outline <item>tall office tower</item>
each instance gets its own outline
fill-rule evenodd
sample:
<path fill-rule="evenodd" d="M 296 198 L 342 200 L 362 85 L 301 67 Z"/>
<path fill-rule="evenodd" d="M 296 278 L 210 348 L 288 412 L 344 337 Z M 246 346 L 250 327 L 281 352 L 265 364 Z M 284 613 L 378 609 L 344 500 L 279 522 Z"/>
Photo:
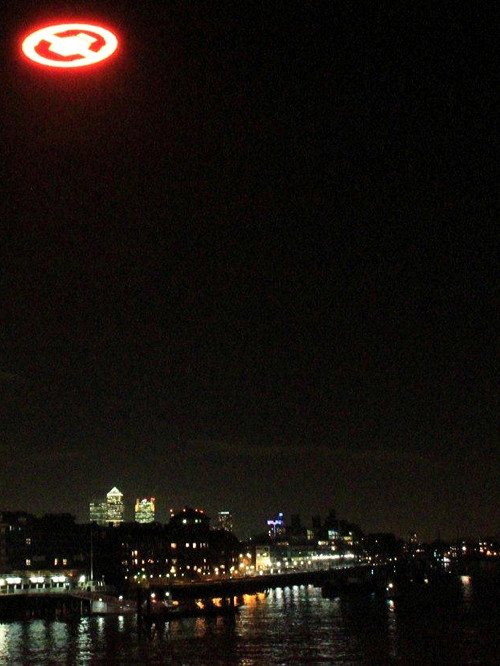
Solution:
<path fill-rule="evenodd" d="M 150 523 L 154 522 L 155 516 L 155 497 L 150 497 L 152 498 L 136 499 L 135 506 L 135 521 L 139 523 Z"/>
<path fill-rule="evenodd" d="M 124 505 L 122 500 L 123 494 L 114 486 L 107 494 L 107 498 L 106 502 L 107 506 L 107 523 L 116 526 L 123 522 L 124 518 Z"/>
<path fill-rule="evenodd" d="M 115 486 L 107 495 L 106 500 L 95 500 L 91 502 L 89 506 L 90 510 L 90 522 L 95 522 L 99 525 L 105 526 L 110 524 L 116 526 L 124 521 L 124 505 L 122 500 L 123 495 Z"/>
<path fill-rule="evenodd" d="M 219 511 L 217 515 L 218 515 L 218 520 L 217 529 L 224 530 L 232 532 L 234 528 L 232 514 L 228 511 Z"/>
<path fill-rule="evenodd" d="M 107 525 L 107 502 L 102 500 L 98 500 L 96 501 L 90 502 L 90 522 L 95 522 L 99 525 Z"/>

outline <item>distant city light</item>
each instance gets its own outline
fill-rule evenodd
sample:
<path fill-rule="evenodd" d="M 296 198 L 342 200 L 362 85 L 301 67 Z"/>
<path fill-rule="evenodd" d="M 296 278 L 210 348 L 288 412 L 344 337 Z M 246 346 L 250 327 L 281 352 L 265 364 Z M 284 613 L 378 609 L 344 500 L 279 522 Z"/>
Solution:
<path fill-rule="evenodd" d="M 64 68 L 74 68 L 92 65 L 102 61 L 111 56 L 116 50 L 118 46 L 118 39 L 111 31 L 98 25 L 79 23 L 69 23 L 48 26 L 37 30 L 28 35 L 24 40 L 21 47 L 25 56 L 36 63 L 49 67 Z"/>

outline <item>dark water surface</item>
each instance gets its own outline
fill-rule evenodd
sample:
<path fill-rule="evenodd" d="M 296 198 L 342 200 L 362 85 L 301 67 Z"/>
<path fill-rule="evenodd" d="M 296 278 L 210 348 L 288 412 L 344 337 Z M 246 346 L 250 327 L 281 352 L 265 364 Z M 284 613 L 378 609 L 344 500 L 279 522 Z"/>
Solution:
<path fill-rule="evenodd" d="M 500 665 L 500 604 L 498 580 L 487 576 L 450 576 L 445 582 L 427 587 L 419 593 L 390 600 L 368 595 L 354 595 L 333 599 L 323 599 L 320 590 L 312 587 L 294 587 L 245 597 L 246 604 L 234 622 L 224 618 L 176 620 L 154 633 L 139 632 L 135 616 L 92 617 L 70 622 L 36 620 L 0 624 L 0 664 L 171 664 L 188 665 L 193 664 L 250 666 L 260 664 L 483 664 Z"/>

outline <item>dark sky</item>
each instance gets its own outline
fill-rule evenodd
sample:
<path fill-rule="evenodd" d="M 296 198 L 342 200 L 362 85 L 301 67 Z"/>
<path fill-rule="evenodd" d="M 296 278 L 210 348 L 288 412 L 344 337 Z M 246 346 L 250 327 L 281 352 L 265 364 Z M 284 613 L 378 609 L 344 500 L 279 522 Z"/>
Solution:
<path fill-rule="evenodd" d="M 135 496 L 156 495 L 162 521 L 172 505 L 232 510 L 239 537 L 259 530 L 274 512 L 300 513 L 304 522 L 331 509 L 369 531 L 417 532 L 426 537 L 500 533 L 498 398 L 498 180 L 494 45 L 498 39 L 493 6 L 463 3 L 449 11 L 448 3 L 256 2 L 143 1 L 2 3 L 0 162 L 1 167 L 0 508 L 34 511 L 69 511 L 86 521 L 89 500 L 119 486 L 130 508 Z M 43 70 L 20 57 L 19 42 L 27 30 L 61 20 L 103 21 L 121 36 L 119 53 L 90 71 Z"/>

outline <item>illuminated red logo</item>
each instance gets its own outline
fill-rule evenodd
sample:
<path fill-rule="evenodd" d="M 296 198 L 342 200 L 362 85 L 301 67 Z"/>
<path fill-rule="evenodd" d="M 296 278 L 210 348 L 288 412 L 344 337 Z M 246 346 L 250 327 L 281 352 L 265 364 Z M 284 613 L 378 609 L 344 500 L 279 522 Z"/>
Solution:
<path fill-rule="evenodd" d="M 69 68 L 82 67 L 95 64 L 111 56 L 117 50 L 118 40 L 114 34 L 101 26 L 77 23 L 50 26 L 37 30 L 24 39 L 22 46 L 23 53 L 34 62 L 50 67 Z"/>

